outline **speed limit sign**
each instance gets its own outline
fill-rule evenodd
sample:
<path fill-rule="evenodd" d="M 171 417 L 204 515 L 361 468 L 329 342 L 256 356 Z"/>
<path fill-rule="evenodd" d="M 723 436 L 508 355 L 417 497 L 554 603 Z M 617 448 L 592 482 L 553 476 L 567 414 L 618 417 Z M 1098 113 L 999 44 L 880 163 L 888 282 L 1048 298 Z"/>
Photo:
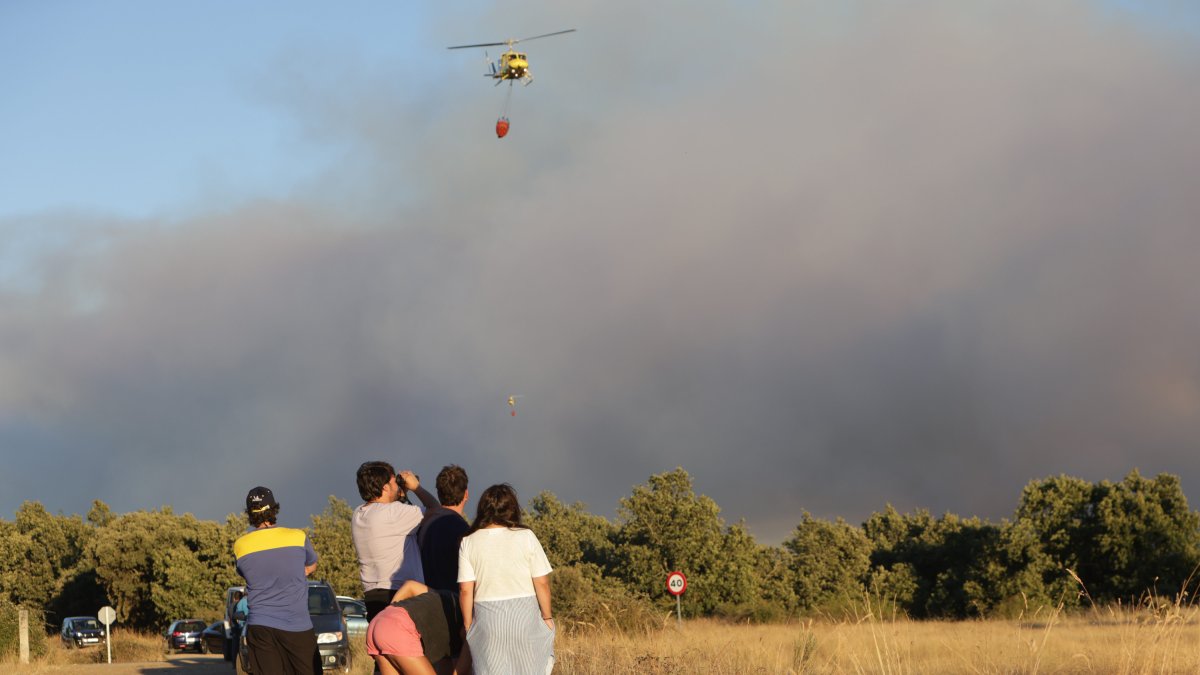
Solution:
<path fill-rule="evenodd" d="M 687 585 L 687 580 L 684 574 L 678 571 L 673 571 L 667 577 L 666 584 L 668 592 L 675 596 L 680 596 L 685 592 Z"/>

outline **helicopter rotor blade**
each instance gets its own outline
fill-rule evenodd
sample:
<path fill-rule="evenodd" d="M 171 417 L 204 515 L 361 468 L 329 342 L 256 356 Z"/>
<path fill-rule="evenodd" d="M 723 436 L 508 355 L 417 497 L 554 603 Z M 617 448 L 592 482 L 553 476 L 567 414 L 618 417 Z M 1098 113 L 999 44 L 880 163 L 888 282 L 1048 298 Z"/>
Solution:
<path fill-rule="evenodd" d="M 511 42 L 515 43 L 552 36 L 574 32 L 577 30 L 572 28 L 573 29 L 569 29 L 550 33 L 536 36 L 518 39 Z"/>
<path fill-rule="evenodd" d="M 447 49 L 452 49 L 475 48 L 493 46 L 503 46 L 509 44 L 506 42 L 495 42 L 491 43 L 486 43 L 466 45 L 455 46 L 447 47 Z"/>

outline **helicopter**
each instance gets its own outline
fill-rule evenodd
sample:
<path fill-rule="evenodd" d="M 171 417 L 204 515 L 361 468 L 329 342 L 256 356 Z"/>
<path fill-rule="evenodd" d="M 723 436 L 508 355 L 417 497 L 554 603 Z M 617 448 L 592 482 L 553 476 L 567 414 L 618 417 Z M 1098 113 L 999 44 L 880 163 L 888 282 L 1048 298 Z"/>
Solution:
<path fill-rule="evenodd" d="M 533 77 L 528 68 L 528 61 L 525 53 L 517 52 L 513 49 L 513 45 L 522 42 L 557 35 L 575 32 L 574 28 L 541 35 L 518 39 L 510 39 L 500 42 L 453 46 L 447 49 L 456 49 L 475 48 L 495 46 L 506 46 L 507 48 L 500 56 L 498 60 L 488 62 L 490 72 L 484 73 L 484 77 L 490 77 L 497 81 L 494 84 L 498 85 L 507 79 L 511 85 L 513 81 L 522 80 L 526 86 L 532 83 Z"/>

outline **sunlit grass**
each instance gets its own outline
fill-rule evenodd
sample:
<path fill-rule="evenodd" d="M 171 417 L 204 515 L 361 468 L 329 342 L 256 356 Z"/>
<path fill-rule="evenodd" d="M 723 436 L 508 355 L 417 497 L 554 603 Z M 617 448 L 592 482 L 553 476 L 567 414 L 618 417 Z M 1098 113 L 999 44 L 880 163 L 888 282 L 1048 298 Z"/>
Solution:
<path fill-rule="evenodd" d="M 858 616 L 768 625 L 733 624 L 716 620 L 689 620 L 677 628 L 672 615 L 653 627 L 631 631 L 604 628 L 563 632 L 556 643 L 557 675 L 593 675 L 614 673 L 687 674 L 793 673 L 800 674 L 884 673 L 890 675 L 1087 673 L 1124 675 L 1196 673 L 1200 662 L 1200 610 L 1175 602 L 1149 598 L 1135 607 L 1113 606 L 1067 615 L 1058 610 L 1036 611 L 1016 620 L 914 621 L 863 605 Z M 69 651 L 52 639 L 45 656 L 28 666 L 18 667 L 13 656 L 0 661 L 0 672 L 57 674 L 72 672 L 72 666 L 105 662 L 104 647 Z M 161 636 L 116 628 L 113 643 L 113 662 L 160 662 L 166 659 Z M 368 675 L 373 668 L 360 639 L 353 642 L 354 675 Z"/>
<path fill-rule="evenodd" d="M 1158 615 L 1146 608 L 1109 610 L 1068 617 L 1054 613 L 1013 621 L 991 620 L 948 622 L 882 618 L 869 614 L 857 620 L 815 621 L 785 625 L 735 625 L 713 620 L 689 620 L 678 630 L 674 626 L 632 635 L 609 630 L 563 637 L 557 642 L 555 672 L 564 675 L 588 675 L 604 673 L 800 673 L 811 674 L 860 673 L 914 674 L 1009 673 L 1093 673 L 1102 674 L 1196 673 L 1200 658 L 1200 612 L 1178 607 Z"/>
<path fill-rule="evenodd" d="M 69 672 L 70 666 L 87 664 L 106 663 L 108 659 L 108 648 L 102 645 L 80 649 L 68 649 L 61 642 L 56 634 L 51 634 L 47 639 L 46 655 L 35 659 L 27 666 L 19 668 L 16 656 L 12 655 L 0 661 L 0 670 L 7 672 Z M 165 638 L 155 633 L 129 630 L 114 626 L 112 637 L 112 659 L 114 663 L 141 662 L 159 662 L 166 660 Z"/>

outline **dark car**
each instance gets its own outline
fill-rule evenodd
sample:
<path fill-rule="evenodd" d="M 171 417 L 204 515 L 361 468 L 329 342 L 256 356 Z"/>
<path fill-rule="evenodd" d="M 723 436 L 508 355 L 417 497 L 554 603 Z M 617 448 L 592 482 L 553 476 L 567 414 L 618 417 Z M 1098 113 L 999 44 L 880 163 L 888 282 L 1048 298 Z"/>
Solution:
<path fill-rule="evenodd" d="M 68 648 L 78 648 L 103 645 L 106 643 L 106 633 L 102 624 L 94 617 L 79 616 L 64 618 L 60 635 L 63 644 Z"/>
<path fill-rule="evenodd" d="M 193 651 L 199 653 L 204 653 L 204 643 L 201 636 L 207 626 L 204 622 L 198 619 L 181 619 L 173 622 L 164 633 L 166 640 L 168 653 L 174 652 Z"/>
<path fill-rule="evenodd" d="M 224 653 L 226 638 L 225 626 L 223 621 L 219 621 L 213 623 L 206 628 L 201 635 L 204 646 L 204 652 L 215 654 Z"/>
<path fill-rule="evenodd" d="M 323 671 L 338 670 L 344 673 L 350 673 L 352 666 L 348 632 L 335 593 L 326 581 L 308 581 L 308 608 L 317 642 Z M 239 656 L 235 664 L 238 674 L 250 673 L 246 639 L 243 633 L 239 647 Z"/>

